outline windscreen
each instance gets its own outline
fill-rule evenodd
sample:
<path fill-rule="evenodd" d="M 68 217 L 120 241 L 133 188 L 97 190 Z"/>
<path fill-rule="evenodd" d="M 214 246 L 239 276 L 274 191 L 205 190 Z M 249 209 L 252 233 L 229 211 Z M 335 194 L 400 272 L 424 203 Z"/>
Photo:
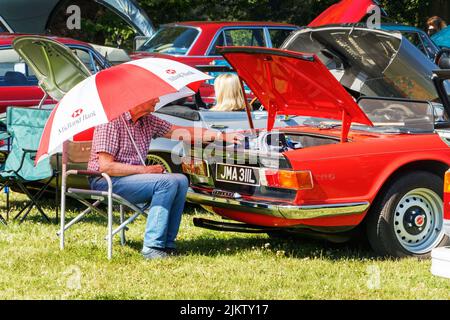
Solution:
<path fill-rule="evenodd" d="M 156 32 L 153 36 L 138 49 L 138 51 L 144 51 L 148 52 L 161 53 L 182 55 L 186 55 L 193 44 L 195 40 L 199 33 L 197 29 L 188 27 L 178 26 L 169 26 L 167 27 L 163 27 Z"/>
<path fill-rule="evenodd" d="M 427 102 L 399 100 L 379 99 L 373 99 L 363 98 L 357 103 L 373 123 L 375 127 L 383 127 L 396 128 L 411 131 L 419 131 L 430 132 L 434 130 L 435 120 L 435 113 L 433 105 Z"/>

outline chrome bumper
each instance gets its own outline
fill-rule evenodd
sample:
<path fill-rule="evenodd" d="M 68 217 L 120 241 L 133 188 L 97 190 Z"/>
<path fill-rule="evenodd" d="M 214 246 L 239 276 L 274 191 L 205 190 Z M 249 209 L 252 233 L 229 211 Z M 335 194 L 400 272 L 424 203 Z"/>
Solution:
<path fill-rule="evenodd" d="M 240 199 L 232 199 L 217 197 L 206 194 L 198 193 L 190 189 L 187 196 L 187 200 L 194 203 L 217 208 L 222 208 L 265 215 L 281 218 L 295 220 L 342 216 L 362 214 L 371 206 L 369 202 L 346 203 L 340 204 L 330 204 L 303 206 L 292 206 L 283 204 L 245 201 Z"/>

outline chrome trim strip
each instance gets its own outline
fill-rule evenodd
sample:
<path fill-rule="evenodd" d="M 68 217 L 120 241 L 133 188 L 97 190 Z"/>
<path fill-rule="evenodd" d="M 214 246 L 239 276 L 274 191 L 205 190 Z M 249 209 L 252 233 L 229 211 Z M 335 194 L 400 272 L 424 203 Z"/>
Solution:
<path fill-rule="evenodd" d="M 0 16 L 0 22 L 6 29 L 9 33 L 14 33 L 14 30 L 13 30 L 2 16 Z"/>
<path fill-rule="evenodd" d="M 273 203 L 253 202 L 248 201 L 216 197 L 210 195 L 198 193 L 194 191 L 190 188 L 187 195 L 187 200 L 194 203 L 209 206 L 265 215 L 292 220 L 297 220 L 319 218 L 343 216 L 349 215 L 362 214 L 370 207 L 370 202 L 362 202 L 335 204 L 329 204 L 305 206 L 293 206 Z"/>

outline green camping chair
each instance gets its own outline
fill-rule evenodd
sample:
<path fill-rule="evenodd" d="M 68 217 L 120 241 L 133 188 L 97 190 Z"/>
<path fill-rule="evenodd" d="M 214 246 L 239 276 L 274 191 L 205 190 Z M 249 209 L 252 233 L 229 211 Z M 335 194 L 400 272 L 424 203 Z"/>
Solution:
<path fill-rule="evenodd" d="M 25 219 L 34 206 L 44 218 L 50 222 L 49 218 L 44 212 L 38 202 L 47 189 L 53 179 L 57 177 L 57 173 L 52 169 L 49 159 L 42 161 L 36 166 L 34 165 L 35 157 L 43 130 L 46 122 L 50 115 L 51 110 L 34 108 L 9 107 L 7 110 L 7 132 L 10 137 L 10 151 L 0 173 L 3 179 L 3 188 L 8 188 L 14 185 L 29 198 L 29 202 L 20 211 L 13 219 L 17 219 L 22 215 L 21 222 Z M 32 189 L 36 190 L 33 195 Z M 9 202 L 7 206 L 9 209 Z"/>
<path fill-rule="evenodd" d="M 6 130 L 6 117 L 0 120 L 0 172 L 4 170 L 6 158 L 9 153 L 9 146 L 10 136 Z M 6 221 L 9 217 L 9 210 L 10 212 L 9 203 L 9 195 L 8 180 L 0 178 L 0 194 L 3 190 L 6 195 L 6 202 L 7 206 L 6 215 L 6 220 L 0 212 L 0 223 L 6 225 L 7 223 Z M 4 122 L 1 121 L 5 120 Z"/>

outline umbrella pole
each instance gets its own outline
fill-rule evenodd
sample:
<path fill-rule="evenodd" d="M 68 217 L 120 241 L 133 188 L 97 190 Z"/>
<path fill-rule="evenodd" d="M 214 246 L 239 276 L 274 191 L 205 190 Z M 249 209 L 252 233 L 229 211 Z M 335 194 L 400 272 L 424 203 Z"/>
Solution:
<path fill-rule="evenodd" d="M 139 157 L 141 161 L 142 165 L 146 165 L 145 161 L 140 153 L 135 141 L 129 129 L 125 119 L 124 120 L 123 115 L 120 116 L 124 124 L 128 135 Z"/>

